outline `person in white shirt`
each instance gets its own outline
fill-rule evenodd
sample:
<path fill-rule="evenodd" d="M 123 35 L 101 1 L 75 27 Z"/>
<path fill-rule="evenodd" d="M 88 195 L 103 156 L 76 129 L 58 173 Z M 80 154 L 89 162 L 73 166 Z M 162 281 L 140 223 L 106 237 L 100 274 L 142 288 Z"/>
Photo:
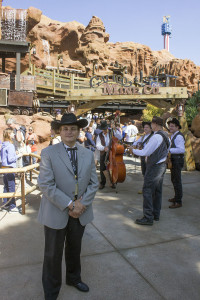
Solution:
<path fill-rule="evenodd" d="M 106 178 L 104 174 L 104 172 L 106 169 L 106 167 L 105 160 L 107 156 L 109 151 L 109 147 L 111 138 L 111 129 L 108 128 L 108 125 L 106 121 L 102 121 L 100 126 L 99 129 L 103 131 L 97 136 L 96 143 L 96 147 L 100 152 L 100 175 L 101 179 L 99 187 L 99 189 L 103 189 L 105 186 L 106 182 Z M 112 125 L 113 129 L 113 134 L 116 138 L 120 140 L 122 139 L 122 135 L 120 131 Z M 111 187 L 115 187 L 113 184 Z"/>
<path fill-rule="evenodd" d="M 131 121 L 129 121 L 128 125 L 125 131 L 125 136 L 124 141 L 125 139 L 126 144 L 132 145 L 136 140 L 138 131 L 137 127 L 133 124 L 135 124 L 135 121 L 133 120 Z"/>
<path fill-rule="evenodd" d="M 174 189 L 175 193 L 174 197 L 168 200 L 168 201 L 173 203 L 168 207 L 172 209 L 182 207 L 182 199 L 183 195 L 182 186 L 181 171 L 184 165 L 185 142 L 185 140 L 183 134 L 179 131 L 181 128 L 181 126 L 178 120 L 179 119 L 174 118 L 173 119 L 167 122 L 169 127 L 169 130 L 172 135 L 171 136 L 171 145 L 170 149 L 172 166 L 171 171 L 171 179 Z"/>
<path fill-rule="evenodd" d="M 163 131 L 163 119 L 159 117 L 153 117 L 151 124 L 152 129 L 154 132 L 154 134 L 146 145 L 142 150 L 136 149 L 131 148 L 134 154 L 140 156 L 147 156 L 146 171 L 144 176 L 143 195 L 143 218 L 136 220 L 136 224 L 141 225 L 153 225 L 153 221 L 159 221 L 160 214 L 162 201 L 162 190 L 163 180 L 166 169 L 166 160 L 168 153 L 170 145 L 170 141 L 166 132 Z"/>
<path fill-rule="evenodd" d="M 142 149 L 146 146 L 153 134 L 151 126 L 151 122 L 142 122 L 142 124 L 144 131 L 144 135 L 140 137 L 137 141 L 133 143 L 133 147 L 134 146 L 138 149 Z M 143 177 L 145 175 L 146 167 L 146 158 L 145 156 L 141 156 L 141 168 Z"/>

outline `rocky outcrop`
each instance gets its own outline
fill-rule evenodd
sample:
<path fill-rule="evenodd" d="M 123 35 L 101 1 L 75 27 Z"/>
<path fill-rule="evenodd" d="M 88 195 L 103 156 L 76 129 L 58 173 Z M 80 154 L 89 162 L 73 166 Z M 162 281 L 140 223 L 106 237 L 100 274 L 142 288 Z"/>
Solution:
<path fill-rule="evenodd" d="M 34 132 L 36 133 L 38 137 L 39 142 L 37 145 L 39 155 L 41 151 L 41 150 L 49 145 L 50 139 L 50 123 L 54 119 L 50 116 L 41 115 L 41 113 L 36 114 L 32 116 L 25 116 L 21 115 L 17 116 L 10 115 L 8 111 L 8 114 L 3 115 L 0 115 L 0 139 L 2 142 L 3 138 L 3 131 L 6 127 L 7 129 L 6 123 L 6 119 L 11 118 L 12 118 L 19 124 L 23 125 L 27 128 L 27 130 L 30 125 L 34 128 Z"/>
<path fill-rule="evenodd" d="M 143 71 L 143 76 L 156 75 L 162 70 L 169 74 L 178 76 L 177 82 L 177 86 L 186 86 L 189 91 L 193 92 L 197 90 L 197 86 L 200 75 L 200 67 L 195 65 L 192 61 L 179 59 L 176 58 L 166 50 L 157 51 L 153 51 L 147 46 L 132 42 L 116 43 L 110 43 L 108 34 L 101 19 L 95 16 L 92 17 L 87 27 L 75 21 L 66 23 L 52 20 L 45 16 L 41 15 L 41 11 L 35 8 L 31 7 L 27 10 L 28 29 L 27 38 L 36 49 L 36 54 L 31 54 L 31 61 L 39 67 L 52 66 L 57 67 L 58 63 L 58 58 L 62 54 L 64 67 L 77 69 L 86 72 L 86 76 L 90 78 L 94 73 L 99 75 L 112 74 L 113 67 L 116 66 L 120 69 L 126 70 L 126 77 L 133 80 L 135 76 L 139 77 L 140 71 Z M 29 55 L 22 61 L 22 72 L 28 67 Z M 7 69 L 14 68 L 14 61 L 10 60 L 6 65 Z"/>

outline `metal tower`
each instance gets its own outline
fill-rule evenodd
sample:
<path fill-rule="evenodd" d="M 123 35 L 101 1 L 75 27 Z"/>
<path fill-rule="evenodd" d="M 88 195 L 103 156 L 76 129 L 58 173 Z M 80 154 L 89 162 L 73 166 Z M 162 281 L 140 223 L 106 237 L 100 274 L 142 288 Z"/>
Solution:
<path fill-rule="evenodd" d="M 170 23 L 170 16 L 164 16 L 163 18 L 163 22 L 161 28 L 161 33 L 164 37 L 164 49 L 168 50 L 169 52 L 169 36 L 171 35 L 172 31 L 172 29 Z"/>

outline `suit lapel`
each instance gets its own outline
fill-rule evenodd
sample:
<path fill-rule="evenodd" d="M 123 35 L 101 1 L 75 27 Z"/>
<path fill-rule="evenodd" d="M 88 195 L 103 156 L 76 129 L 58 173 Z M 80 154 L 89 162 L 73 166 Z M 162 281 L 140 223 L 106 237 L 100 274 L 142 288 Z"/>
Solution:
<path fill-rule="evenodd" d="M 62 142 L 60 144 L 59 142 L 58 154 L 60 158 L 66 166 L 71 172 L 74 176 L 74 173 L 72 167 L 71 162 L 68 155 L 66 150 Z"/>

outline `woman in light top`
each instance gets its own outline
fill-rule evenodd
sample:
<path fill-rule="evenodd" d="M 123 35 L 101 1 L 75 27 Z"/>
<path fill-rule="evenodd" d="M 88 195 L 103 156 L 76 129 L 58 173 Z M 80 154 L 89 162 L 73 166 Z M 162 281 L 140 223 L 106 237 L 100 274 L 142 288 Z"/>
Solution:
<path fill-rule="evenodd" d="M 13 144 L 14 134 L 13 130 L 9 128 L 8 128 L 3 131 L 3 141 L 1 151 L 2 168 L 16 168 L 16 164 L 17 158 L 21 157 L 21 153 L 20 155 L 16 155 L 16 153 L 15 148 Z M 4 187 L 4 193 L 8 193 L 15 192 L 15 173 L 5 173 L 3 177 Z M 9 210 L 9 212 L 19 212 L 19 210 L 16 206 L 15 198 L 14 197 L 10 199 L 8 198 L 4 198 L 3 201 L 4 205 L 5 205 L 3 210 Z"/>

